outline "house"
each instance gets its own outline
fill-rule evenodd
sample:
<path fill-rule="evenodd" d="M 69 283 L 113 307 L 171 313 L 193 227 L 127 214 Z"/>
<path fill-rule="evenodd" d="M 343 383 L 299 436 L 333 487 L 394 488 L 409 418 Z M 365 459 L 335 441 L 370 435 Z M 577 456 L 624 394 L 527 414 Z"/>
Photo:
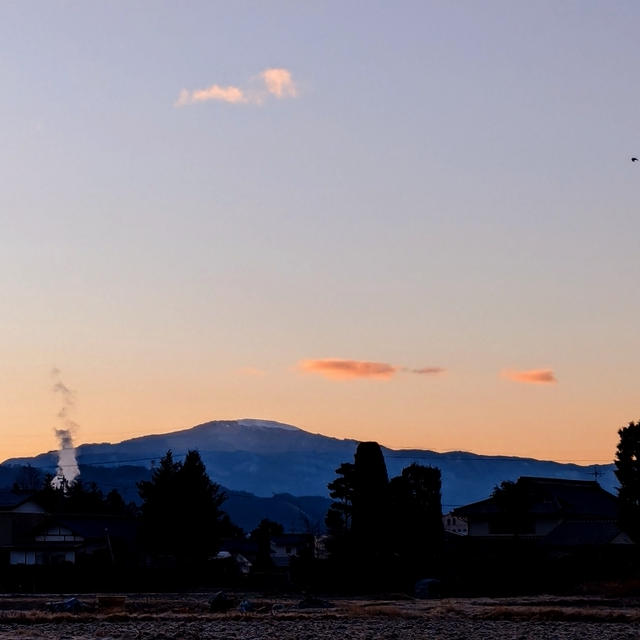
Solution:
<path fill-rule="evenodd" d="M 271 537 L 271 557 L 276 567 L 289 567 L 292 558 L 313 557 L 315 552 L 314 537 L 312 534 L 289 533 Z"/>
<path fill-rule="evenodd" d="M 0 491 L 0 565 L 50 565 L 100 559 L 104 562 L 111 563 L 133 553 L 136 537 L 136 523 L 132 518 L 97 514 L 84 515 L 48 513 L 31 495 L 19 494 L 9 491 Z"/>
<path fill-rule="evenodd" d="M 9 563 L 15 542 L 29 535 L 32 531 L 43 523 L 48 515 L 44 509 L 32 499 L 32 495 L 19 494 L 9 491 L 0 491 L 0 563 L 5 565 Z"/>
<path fill-rule="evenodd" d="M 255 564 L 259 551 L 259 545 L 254 541 L 243 538 L 233 538 L 225 540 L 221 543 L 220 549 L 214 559 L 220 563 L 225 563 L 234 567 L 241 575 L 246 576 L 250 574 Z"/>
<path fill-rule="evenodd" d="M 49 514 L 40 525 L 14 539 L 10 549 L 9 564 L 46 565 L 89 563 L 114 564 L 129 556 L 134 551 L 136 536 L 136 523 L 132 518 L 102 515 L 86 515 L 63 514 L 54 516 Z"/>
<path fill-rule="evenodd" d="M 77 535 L 71 530 L 58 524 L 51 523 L 40 529 L 27 535 L 19 536 L 10 547 L 9 565 L 53 565 L 65 563 L 75 563 L 76 558 L 75 550 L 79 543 L 83 541 L 82 537 Z"/>
<path fill-rule="evenodd" d="M 451 534 L 462 536 L 468 535 L 468 524 L 466 518 L 464 518 L 451 512 L 450 512 L 442 516 L 443 527 L 445 532 Z"/>
<path fill-rule="evenodd" d="M 542 542 L 549 545 L 570 547 L 585 545 L 633 544 L 628 535 L 617 527 L 618 498 L 601 488 L 597 482 L 565 479 L 529 477 L 518 478 L 514 486 L 515 491 L 509 503 L 495 495 L 485 500 L 457 508 L 452 513 L 454 517 L 467 519 L 469 538 L 500 539 L 518 537 Z"/>

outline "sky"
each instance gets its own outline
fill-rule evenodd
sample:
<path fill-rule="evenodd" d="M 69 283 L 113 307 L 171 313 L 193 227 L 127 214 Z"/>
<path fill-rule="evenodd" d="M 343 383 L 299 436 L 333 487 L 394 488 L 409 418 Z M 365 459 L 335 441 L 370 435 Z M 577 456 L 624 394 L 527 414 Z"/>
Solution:
<path fill-rule="evenodd" d="M 440 451 L 459 450 L 588 462 L 612 461 L 619 428 L 640 417 L 640 214 L 640 164 L 629 159 L 640 154 L 639 4 L 633 0 L 608 2 L 587 0 L 333 1 L 85 1 L 0 2 L 0 459 L 55 449 L 61 415 L 72 423 L 74 443 L 119 441 L 132 436 L 172 431 L 216 419 L 253 418 L 277 420 L 323 434 Z M 71 394 L 61 409 L 60 382 Z"/>

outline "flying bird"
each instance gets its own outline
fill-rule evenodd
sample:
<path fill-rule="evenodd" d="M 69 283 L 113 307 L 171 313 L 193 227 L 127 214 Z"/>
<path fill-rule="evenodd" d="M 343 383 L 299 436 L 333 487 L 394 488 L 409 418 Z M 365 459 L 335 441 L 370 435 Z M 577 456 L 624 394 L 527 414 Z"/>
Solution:
<path fill-rule="evenodd" d="M 632 157 L 631 160 L 633 162 L 638 162 L 639 159 L 636 157 Z"/>

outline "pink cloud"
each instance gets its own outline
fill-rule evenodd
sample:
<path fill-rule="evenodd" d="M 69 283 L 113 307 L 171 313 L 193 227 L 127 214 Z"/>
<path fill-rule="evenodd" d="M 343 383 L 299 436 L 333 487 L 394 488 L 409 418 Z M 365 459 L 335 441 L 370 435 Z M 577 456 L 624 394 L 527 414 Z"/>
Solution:
<path fill-rule="evenodd" d="M 182 90 L 174 106 L 184 106 L 200 102 L 211 101 L 220 101 L 235 104 L 242 103 L 246 103 L 248 100 L 242 89 L 234 86 L 228 86 L 224 87 L 214 84 L 208 88 L 189 91 L 185 89 Z"/>
<path fill-rule="evenodd" d="M 225 86 L 214 84 L 207 88 L 190 90 L 182 88 L 174 105 L 178 108 L 202 102 L 215 101 L 233 104 L 243 104 L 262 105 L 270 95 L 280 99 L 297 97 L 298 91 L 290 72 L 283 68 L 268 68 L 250 80 L 249 87 L 244 89 L 238 86 L 229 85 Z"/>
<path fill-rule="evenodd" d="M 389 363 L 368 361 L 352 360 L 336 358 L 327 358 L 323 359 L 309 359 L 301 361 L 298 366 L 299 370 L 308 373 L 315 373 L 330 379 L 339 380 L 366 378 L 382 380 L 388 380 L 399 372 L 411 373 L 421 375 L 436 375 L 444 372 L 444 368 L 436 367 L 428 367 L 413 369 L 393 365 Z"/>
<path fill-rule="evenodd" d="M 535 369 L 533 370 L 525 370 L 519 371 L 509 370 L 502 372 L 502 376 L 510 380 L 517 382 L 533 384 L 553 384 L 557 383 L 553 370 L 549 369 Z"/>
<path fill-rule="evenodd" d="M 289 97 L 297 97 L 297 90 L 290 73 L 287 69 L 279 68 L 270 68 L 263 71 L 260 75 L 265 84 L 267 91 L 278 98 Z"/>
<path fill-rule="evenodd" d="M 396 373 L 398 369 L 392 365 L 387 363 L 351 360 L 327 358 L 328 359 L 315 359 L 303 360 L 299 365 L 300 370 L 310 373 L 316 373 L 331 379 L 340 379 L 371 378 L 375 379 L 388 380 Z"/>

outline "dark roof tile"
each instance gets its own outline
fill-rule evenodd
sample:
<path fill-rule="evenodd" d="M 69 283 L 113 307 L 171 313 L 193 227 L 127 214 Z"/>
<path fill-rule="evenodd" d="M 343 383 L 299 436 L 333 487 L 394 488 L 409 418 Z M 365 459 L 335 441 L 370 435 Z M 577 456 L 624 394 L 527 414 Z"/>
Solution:
<path fill-rule="evenodd" d="M 586 481 L 551 478 L 524 477 L 519 478 L 518 483 L 524 486 L 530 498 L 529 513 L 536 514 L 544 514 L 572 518 L 583 518 L 616 519 L 618 512 L 618 505 L 616 496 L 606 491 L 596 481 Z M 454 515 L 467 516 L 475 516 L 488 515 L 501 512 L 494 498 L 489 498 L 485 500 L 460 507 L 454 510 Z"/>

